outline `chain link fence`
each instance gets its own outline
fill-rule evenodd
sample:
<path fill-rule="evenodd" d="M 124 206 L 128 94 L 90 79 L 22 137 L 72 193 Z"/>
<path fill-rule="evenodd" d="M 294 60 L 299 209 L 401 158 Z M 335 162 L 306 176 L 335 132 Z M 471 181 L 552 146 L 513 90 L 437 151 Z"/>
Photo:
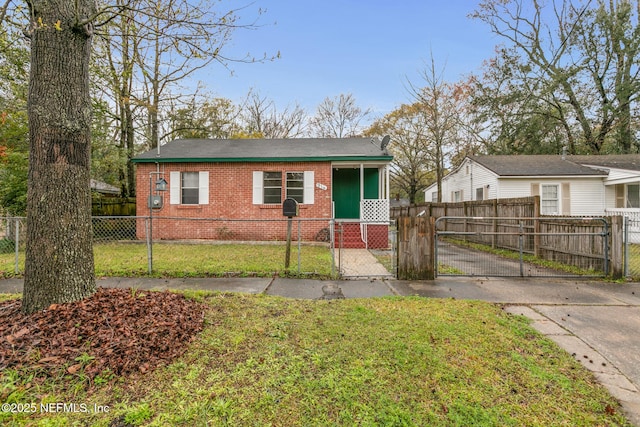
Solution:
<path fill-rule="evenodd" d="M 386 278 L 397 277 L 397 232 L 394 220 L 387 223 L 344 222 L 327 219 L 292 218 L 289 263 L 286 268 L 288 219 L 245 220 L 239 219 L 181 218 L 126 216 L 97 216 L 92 218 L 94 238 L 94 256 L 97 276 L 120 275 L 223 276 L 227 275 L 246 276 L 284 274 L 316 277 L 368 278 Z M 0 278 L 21 275 L 24 271 L 24 263 L 27 223 L 25 217 L 0 217 Z M 637 216 L 625 214 L 624 231 L 624 275 L 629 278 L 640 279 L 640 212 Z"/>
<path fill-rule="evenodd" d="M 338 221 L 333 224 L 333 243 L 336 267 L 340 277 L 347 279 L 380 278 L 397 278 L 397 229 L 395 221 L 385 222 L 369 222 L 365 221 L 359 222 Z"/>
<path fill-rule="evenodd" d="M 607 276 L 610 272 L 610 252 L 609 225 L 606 218 L 593 218 L 549 216 L 542 217 L 441 217 L 436 220 L 436 275 L 486 276 L 507 277 L 568 277 L 591 276 L 598 277 Z"/>
<path fill-rule="evenodd" d="M 21 261 L 24 257 L 25 244 L 26 240 L 26 223 L 25 218 L 19 217 L 5 217 L 0 219 L 0 257 L 3 261 L 0 265 L 0 277 L 2 277 L 12 270 L 14 274 L 19 274 L 21 271 L 20 267 Z"/>
<path fill-rule="evenodd" d="M 179 277 L 250 276 L 269 277 L 275 275 L 283 275 L 328 278 L 394 277 L 395 273 L 395 223 L 338 223 L 331 219 L 284 218 L 259 220 L 133 216 L 96 216 L 92 218 L 95 268 L 97 276 L 133 276 L 146 275 Z M 23 274 L 24 270 L 26 231 L 26 219 L 21 217 L 0 217 L 0 278 Z M 361 244 L 357 249 L 345 244 L 345 237 L 360 239 Z M 355 226 L 357 232 L 350 236 Z"/>
<path fill-rule="evenodd" d="M 625 215 L 624 228 L 624 273 L 626 277 L 636 279 L 640 278 L 640 214 L 636 215 Z"/>

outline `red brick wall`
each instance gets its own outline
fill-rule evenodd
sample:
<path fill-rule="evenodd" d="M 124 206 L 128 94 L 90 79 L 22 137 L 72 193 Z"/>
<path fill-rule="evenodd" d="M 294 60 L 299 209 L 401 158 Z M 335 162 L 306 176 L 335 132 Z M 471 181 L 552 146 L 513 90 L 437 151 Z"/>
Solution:
<path fill-rule="evenodd" d="M 330 162 L 293 162 L 291 163 L 186 163 L 160 164 L 159 170 L 162 175 L 152 174 L 151 185 L 161 176 L 168 182 L 167 191 L 163 193 L 164 203 L 163 207 L 153 211 L 154 220 L 153 231 L 154 239 L 209 239 L 232 240 L 283 240 L 286 235 L 286 218 L 282 214 L 282 205 L 254 205 L 252 201 L 253 197 L 253 171 L 278 171 L 287 172 L 314 171 L 314 184 L 323 184 L 327 189 L 314 188 L 314 204 L 299 204 L 300 219 L 316 218 L 327 220 L 305 224 L 303 239 L 312 240 L 321 228 L 327 227 L 332 212 L 331 195 L 331 175 L 332 171 Z M 209 205 L 170 205 L 170 175 L 171 171 L 190 172 L 209 171 Z M 156 164 L 137 164 L 137 216 L 148 216 L 149 174 L 158 170 Z M 162 217 L 181 218 L 208 218 L 216 221 L 183 221 L 175 219 L 161 219 Z M 138 236 L 142 238 L 144 230 L 138 227 Z M 253 221 L 220 221 L 224 219 L 233 220 L 255 220 Z"/>

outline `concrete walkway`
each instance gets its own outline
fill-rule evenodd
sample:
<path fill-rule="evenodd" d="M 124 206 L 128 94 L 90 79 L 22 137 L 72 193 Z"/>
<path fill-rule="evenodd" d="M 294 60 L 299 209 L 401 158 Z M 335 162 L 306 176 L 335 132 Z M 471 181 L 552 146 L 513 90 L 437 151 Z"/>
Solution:
<path fill-rule="evenodd" d="M 336 256 L 335 263 L 340 272 L 341 276 L 347 278 L 363 278 L 367 277 L 388 278 L 393 278 L 392 274 L 377 260 L 369 250 L 365 249 L 340 249 L 336 248 L 335 251 Z"/>
<path fill-rule="evenodd" d="M 98 286 L 162 290 L 167 289 L 193 289 L 275 295 L 303 299 L 319 299 L 325 297 L 328 289 L 335 291 L 336 287 L 345 298 L 358 298 L 392 296 L 418 296 L 432 298 L 445 298 L 481 300 L 504 305 L 506 312 L 529 317 L 534 327 L 572 355 L 596 377 L 622 405 L 625 414 L 632 423 L 640 427 L 640 311 L 640 283 L 603 283 L 595 281 L 530 278 L 491 278 L 445 277 L 432 281 L 364 280 L 324 281 L 275 278 L 170 279 L 130 278 L 107 278 L 98 280 Z M 0 280 L 0 292 L 22 292 L 22 279 Z"/>

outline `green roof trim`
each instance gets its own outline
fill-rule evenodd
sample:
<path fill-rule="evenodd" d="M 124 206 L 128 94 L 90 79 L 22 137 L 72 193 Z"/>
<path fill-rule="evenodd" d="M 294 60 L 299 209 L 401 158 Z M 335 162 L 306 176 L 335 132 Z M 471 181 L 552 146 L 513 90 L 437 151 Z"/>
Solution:
<path fill-rule="evenodd" d="M 289 158 L 277 157 L 266 157 L 260 158 L 256 157 L 236 158 L 165 158 L 161 157 L 155 158 L 136 158 L 132 159 L 132 163 L 223 163 L 238 163 L 245 162 L 249 163 L 268 162 L 320 162 L 343 161 L 391 161 L 394 156 L 379 156 L 375 157 L 367 156 L 342 156 L 338 157 L 293 157 Z"/>

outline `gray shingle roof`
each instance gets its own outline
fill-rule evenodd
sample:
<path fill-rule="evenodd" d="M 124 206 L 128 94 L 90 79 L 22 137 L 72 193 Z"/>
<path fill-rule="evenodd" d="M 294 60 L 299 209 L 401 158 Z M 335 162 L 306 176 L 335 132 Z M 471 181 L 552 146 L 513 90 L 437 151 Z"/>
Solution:
<path fill-rule="evenodd" d="M 606 171 L 584 166 L 571 158 L 576 156 L 568 156 L 564 161 L 560 155 L 497 155 L 493 156 L 468 156 L 473 160 L 500 176 L 607 176 Z"/>
<path fill-rule="evenodd" d="M 568 156 L 569 159 L 577 163 L 584 165 L 589 165 L 598 166 L 606 168 L 613 168 L 637 171 L 640 171 L 640 154 L 629 154 L 625 155 L 595 155 L 572 156 Z"/>
<path fill-rule="evenodd" d="M 133 158 L 133 162 L 192 162 L 196 161 L 219 162 L 298 161 L 365 160 L 378 160 L 389 161 L 393 158 L 386 151 L 381 149 L 379 141 L 368 138 L 345 138 L 341 139 L 325 138 L 305 138 L 301 139 L 187 139 L 175 140 L 161 146 L 159 156 L 156 148 Z"/>
<path fill-rule="evenodd" d="M 120 194 L 120 189 L 116 187 L 98 180 L 90 179 L 90 186 L 91 190 L 101 193 L 106 194 L 113 194 L 117 195 Z"/>

